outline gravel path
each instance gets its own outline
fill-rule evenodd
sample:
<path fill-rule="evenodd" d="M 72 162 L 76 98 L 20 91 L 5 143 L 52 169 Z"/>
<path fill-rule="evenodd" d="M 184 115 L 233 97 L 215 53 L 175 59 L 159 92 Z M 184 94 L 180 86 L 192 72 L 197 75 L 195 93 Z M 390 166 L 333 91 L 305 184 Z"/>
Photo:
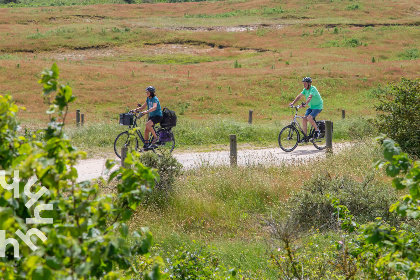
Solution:
<path fill-rule="evenodd" d="M 310 145 L 298 146 L 293 152 L 287 153 L 278 148 L 273 148 L 253 150 L 238 150 L 238 165 L 242 166 L 263 165 L 281 165 L 316 157 L 325 157 L 325 150 L 321 151 Z M 198 167 L 204 165 L 230 165 L 229 151 L 216 151 L 218 152 L 186 153 L 174 154 L 174 156 L 186 169 Z M 79 164 L 75 165 L 79 175 L 79 181 L 91 180 L 102 176 L 105 177 L 104 173 L 106 158 L 99 159 L 94 159 L 82 160 Z M 117 158 L 114 158 L 119 162 L 121 161 Z"/>

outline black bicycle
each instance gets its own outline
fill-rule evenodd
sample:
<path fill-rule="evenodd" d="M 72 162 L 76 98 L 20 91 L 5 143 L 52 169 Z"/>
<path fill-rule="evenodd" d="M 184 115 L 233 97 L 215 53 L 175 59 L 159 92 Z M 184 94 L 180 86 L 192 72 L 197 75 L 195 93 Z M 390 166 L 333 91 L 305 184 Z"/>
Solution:
<path fill-rule="evenodd" d="M 326 148 L 325 131 L 325 121 L 317 121 L 314 119 L 320 131 L 320 135 L 318 138 L 314 138 L 315 130 L 312 126 L 308 135 L 306 135 L 297 120 L 297 118 L 303 118 L 302 116 L 298 116 L 298 109 L 303 106 L 299 105 L 297 106 L 289 106 L 296 110 L 293 120 L 290 125 L 283 128 L 280 132 L 278 138 L 279 145 L 282 150 L 286 152 L 291 152 L 297 147 L 299 143 L 307 143 L 311 142 L 317 149 L 322 150 Z"/>
<path fill-rule="evenodd" d="M 137 151 L 143 152 L 144 151 L 152 151 L 159 155 L 163 155 L 166 151 L 172 152 L 175 147 L 175 140 L 173 132 L 171 130 L 172 127 L 160 127 L 156 128 L 154 125 L 155 134 L 159 136 L 159 141 L 146 147 L 145 146 L 145 140 L 140 130 L 137 125 L 137 121 L 144 115 L 140 113 L 138 114 L 130 112 L 126 114 L 121 114 L 120 119 L 120 124 L 124 125 L 128 125 L 129 130 L 123 132 L 119 134 L 116 138 L 114 142 L 114 150 L 116 155 L 121 159 L 121 149 L 124 147 L 133 148 Z M 152 143 L 154 138 L 152 133 L 149 139 L 150 143 Z M 142 143 L 141 146 L 138 144 Z"/>

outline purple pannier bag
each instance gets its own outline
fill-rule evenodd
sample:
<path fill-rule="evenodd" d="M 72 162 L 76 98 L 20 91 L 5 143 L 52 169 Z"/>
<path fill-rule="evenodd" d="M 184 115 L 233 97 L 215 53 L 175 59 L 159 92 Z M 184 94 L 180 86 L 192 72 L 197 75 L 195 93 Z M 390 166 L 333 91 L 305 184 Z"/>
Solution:
<path fill-rule="evenodd" d="M 162 143 L 168 142 L 172 141 L 171 136 L 172 135 L 165 130 L 162 130 L 160 133 L 159 137 L 159 141 Z"/>

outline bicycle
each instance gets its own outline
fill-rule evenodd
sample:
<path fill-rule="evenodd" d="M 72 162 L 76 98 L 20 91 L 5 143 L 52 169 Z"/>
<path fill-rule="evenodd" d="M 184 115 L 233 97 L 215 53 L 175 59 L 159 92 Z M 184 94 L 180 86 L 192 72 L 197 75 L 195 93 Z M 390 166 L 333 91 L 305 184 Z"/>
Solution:
<path fill-rule="evenodd" d="M 299 143 L 306 143 L 311 142 L 317 149 L 322 150 L 326 148 L 325 131 L 325 125 L 324 121 L 317 121 L 315 120 L 321 132 L 319 137 L 315 139 L 314 136 L 315 130 L 312 126 L 308 135 L 306 135 L 297 120 L 297 118 L 305 118 L 297 115 L 300 107 L 304 107 L 300 105 L 297 106 L 289 106 L 296 110 L 293 120 L 290 125 L 286 126 L 280 131 L 278 139 L 279 145 L 282 150 L 286 152 L 291 152 L 297 147 Z M 303 137 L 300 137 L 302 133 Z"/>
<path fill-rule="evenodd" d="M 145 140 L 140 130 L 134 128 L 138 128 L 137 122 L 144 114 L 139 113 L 139 114 L 133 113 L 133 123 L 129 126 L 129 130 L 120 133 L 116 138 L 114 142 L 114 151 L 117 156 L 121 158 L 120 152 L 123 147 L 132 147 L 134 144 L 134 149 L 141 152 L 146 151 L 152 151 L 161 156 L 164 154 L 167 149 L 171 154 L 175 147 L 175 140 L 173 132 L 171 131 L 171 127 L 166 127 L 164 128 L 160 127 L 156 128 L 153 125 L 153 129 L 155 130 L 156 135 L 159 135 L 159 141 L 146 147 L 139 148 L 139 141 L 145 145 Z M 152 133 L 149 140 L 151 144 L 154 138 Z"/>

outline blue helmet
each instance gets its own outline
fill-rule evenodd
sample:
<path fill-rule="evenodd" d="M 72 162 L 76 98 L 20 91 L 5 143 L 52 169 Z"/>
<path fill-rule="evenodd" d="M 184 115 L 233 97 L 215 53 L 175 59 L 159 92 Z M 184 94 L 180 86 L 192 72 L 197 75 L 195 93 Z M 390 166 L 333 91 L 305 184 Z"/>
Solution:
<path fill-rule="evenodd" d="M 146 89 L 146 91 L 148 91 L 153 94 L 155 93 L 155 88 L 152 86 L 148 86 Z"/>
<path fill-rule="evenodd" d="M 301 81 L 303 82 L 312 83 L 312 79 L 310 77 L 306 77 Z"/>

